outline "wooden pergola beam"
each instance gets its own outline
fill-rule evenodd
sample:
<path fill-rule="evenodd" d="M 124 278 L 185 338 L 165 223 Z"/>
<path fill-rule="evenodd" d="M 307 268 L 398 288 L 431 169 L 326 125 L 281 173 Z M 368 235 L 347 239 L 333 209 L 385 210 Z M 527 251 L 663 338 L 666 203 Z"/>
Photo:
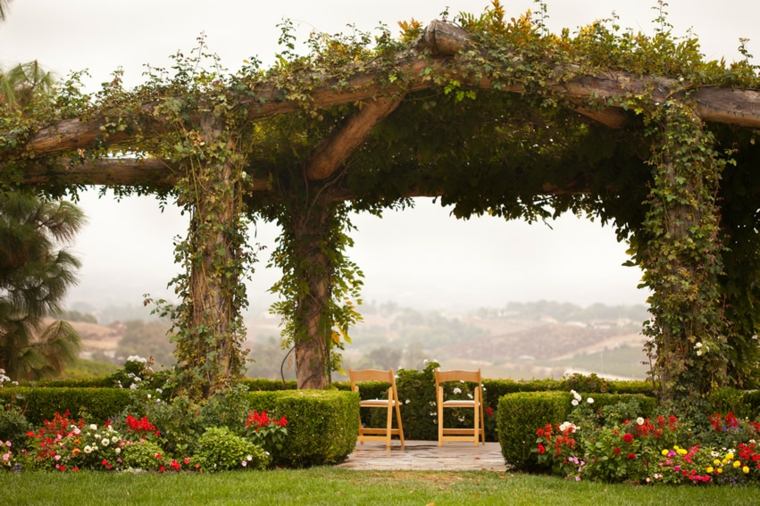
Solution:
<path fill-rule="evenodd" d="M 402 100 L 403 96 L 380 98 L 363 103 L 359 112 L 347 119 L 340 127 L 317 146 L 311 158 L 307 164 L 305 172 L 309 180 L 319 181 L 329 178 L 365 140 L 375 125 L 396 109 Z"/>
<path fill-rule="evenodd" d="M 56 184 L 77 185 L 138 186 L 150 186 L 172 188 L 181 174 L 181 169 L 166 161 L 157 159 L 115 158 L 105 158 L 107 159 L 75 161 L 65 159 L 40 162 L 29 166 L 25 169 L 21 183 L 26 185 L 51 186 Z M 253 179 L 253 191 L 270 191 L 271 183 L 264 179 Z"/>
<path fill-rule="evenodd" d="M 445 76 L 475 88 L 490 89 L 495 85 L 490 79 L 474 77 L 457 65 L 456 53 L 470 43 L 469 35 L 465 31 L 442 22 L 434 22 L 428 28 L 421 45 L 440 57 L 423 54 L 415 50 L 400 56 L 396 65 L 399 85 L 380 84 L 384 69 L 362 71 L 346 82 L 339 83 L 332 79 L 326 79 L 323 84 L 314 88 L 310 94 L 313 106 L 320 108 L 393 96 L 432 87 L 434 83 L 430 75 Z M 610 71 L 592 75 L 583 75 L 549 85 L 553 91 L 571 101 L 586 101 L 590 99 L 622 100 L 631 96 L 647 94 L 655 100 L 663 101 L 688 89 L 690 98 L 696 103 L 696 112 L 704 121 L 730 124 L 745 127 L 760 128 L 760 90 L 707 87 L 693 89 L 671 78 L 641 76 L 619 71 Z M 106 119 L 93 119 L 86 121 L 70 119 L 40 130 L 26 145 L 27 153 L 46 154 L 94 146 L 98 141 L 113 145 L 129 140 L 132 134 L 125 132 L 111 134 L 105 139 L 101 130 Z M 253 89 L 253 97 L 241 104 L 248 109 L 248 119 L 255 120 L 300 109 L 300 103 L 288 99 L 286 91 L 265 84 Z M 601 111 L 582 109 L 582 113 L 611 126 L 620 125 L 624 122 L 622 109 L 609 108 Z M 143 135 L 160 132 L 165 126 L 152 123 L 143 128 Z M 524 93 L 524 87 L 517 85 L 499 86 L 502 91 Z M 147 105 L 143 108 L 147 111 L 151 108 Z"/>

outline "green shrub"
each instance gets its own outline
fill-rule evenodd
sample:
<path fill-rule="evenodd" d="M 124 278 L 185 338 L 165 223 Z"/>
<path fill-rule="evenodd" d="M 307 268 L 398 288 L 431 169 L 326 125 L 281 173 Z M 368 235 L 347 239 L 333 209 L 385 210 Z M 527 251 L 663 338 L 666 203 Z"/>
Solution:
<path fill-rule="evenodd" d="M 497 429 L 502 453 L 507 463 L 517 469 L 528 470 L 538 468 L 536 456 L 532 451 L 536 437 L 535 430 L 539 427 L 549 423 L 560 423 L 566 419 L 571 409 L 571 394 L 564 392 L 519 392 L 505 395 L 499 400 L 497 420 Z"/>
<path fill-rule="evenodd" d="M 289 390 L 296 390 L 297 385 L 295 380 L 286 380 L 286 381 L 261 378 L 243 378 L 239 383 L 245 386 L 251 391 L 266 391 Z"/>
<path fill-rule="evenodd" d="M 203 470 L 211 472 L 236 469 L 251 469 L 260 470 L 265 469 L 269 464 L 269 456 L 262 448 L 235 434 L 229 429 L 225 427 L 213 427 L 207 429 L 198 440 L 198 450 L 195 457 Z"/>
<path fill-rule="evenodd" d="M 760 390 L 746 391 L 742 397 L 742 403 L 746 406 L 747 416 L 754 419 L 760 418 Z"/>
<path fill-rule="evenodd" d="M 536 455 L 532 452 L 536 438 L 535 430 L 547 423 L 559 424 L 567 419 L 572 409 L 572 395 L 567 392 L 521 392 L 504 395 L 500 400 L 497 415 L 497 429 L 502 452 L 507 462 L 518 469 L 537 469 Z M 640 405 L 641 416 L 651 416 L 655 411 L 657 406 L 656 399 L 642 394 L 602 394 L 590 394 L 594 400 L 593 409 L 597 414 L 603 413 L 605 407 L 634 400 Z M 590 395 L 583 395 L 583 403 Z"/>
<path fill-rule="evenodd" d="M 261 411 L 266 410 L 288 418 L 288 434 L 281 453 L 277 457 L 277 464 L 295 467 L 338 463 L 353 451 L 358 433 L 359 403 L 358 396 L 353 392 L 330 391 L 301 390 L 289 391 L 252 392 L 248 394 L 250 399 L 250 409 Z"/>
<path fill-rule="evenodd" d="M 5 441 L 11 441 L 17 447 L 23 447 L 26 441 L 26 432 L 31 429 L 31 425 L 18 407 L 13 405 L 4 405 L 0 402 L 0 440 Z"/>
<path fill-rule="evenodd" d="M 709 407 L 713 413 L 723 413 L 732 412 L 738 417 L 743 418 L 752 416 L 750 404 L 745 400 L 750 400 L 746 393 L 737 389 L 728 387 L 724 387 L 714 390 L 708 397 Z"/>
<path fill-rule="evenodd" d="M 122 452 L 123 463 L 125 467 L 129 468 L 147 470 L 158 470 L 163 463 L 163 452 L 162 448 L 153 442 L 143 440 L 125 446 Z"/>
<path fill-rule="evenodd" d="M 180 455 L 187 455 L 194 451 L 198 438 L 203 431 L 204 427 L 201 421 L 200 413 L 201 407 L 196 403 L 186 397 L 179 396 L 168 402 L 154 402 L 136 403 L 131 405 L 128 414 L 135 416 L 146 416 L 161 432 L 159 439 L 162 447 L 171 454 Z"/>
<path fill-rule="evenodd" d="M 128 390 L 113 388 L 90 388 L 16 387 L 0 389 L 0 399 L 8 403 L 18 406 L 30 422 L 36 425 L 47 419 L 52 419 L 56 412 L 62 413 L 68 410 L 73 414 L 87 413 L 87 419 L 99 424 L 119 414 L 130 402 L 130 394 Z"/>
<path fill-rule="evenodd" d="M 229 428 L 234 432 L 241 435 L 245 429 L 244 425 L 247 414 L 249 410 L 249 399 L 247 386 L 241 385 L 237 385 L 233 387 L 218 393 L 209 398 L 205 404 L 200 408 L 200 423 L 202 427 L 221 426 L 225 426 Z"/>

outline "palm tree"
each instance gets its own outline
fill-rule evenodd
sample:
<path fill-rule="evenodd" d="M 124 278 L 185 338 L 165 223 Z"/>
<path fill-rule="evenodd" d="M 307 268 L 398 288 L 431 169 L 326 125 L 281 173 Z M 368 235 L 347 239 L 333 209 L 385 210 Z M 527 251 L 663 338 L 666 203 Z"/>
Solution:
<path fill-rule="evenodd" d="M 8 0 L 0 0 L 0 21 L 1 21 L 5 20 L 8 6 Z"/>
<path fill-rule="evenodd" d="M 0 367 L 13 379 L 34 379 L 59 373 L 78 356 L 79 348 L 79 337 L 69 323 L 58 321 L 44 328 L 43 317 L 61 311 L 60 302 L 66 290 L 75 280 L 75 271 L 80 265 L 79 261 L 64 249 L 57 249 L 58 243 L 71 239 L 84 221 L 83 212 L 69 202 L 43 199 L 29 193 L 15 191 L 0 193 Z"/>
<path fill-rule="evenodd" d="M 55 82 L 53 74 L 44 70 L 36 60 L 26 63 L 18 64 L 6 71 L 0 70 L 0 108 L 5 107 L 15 110 L 23 111 L 31 105 L 35 94 L 52 92 Z"/>

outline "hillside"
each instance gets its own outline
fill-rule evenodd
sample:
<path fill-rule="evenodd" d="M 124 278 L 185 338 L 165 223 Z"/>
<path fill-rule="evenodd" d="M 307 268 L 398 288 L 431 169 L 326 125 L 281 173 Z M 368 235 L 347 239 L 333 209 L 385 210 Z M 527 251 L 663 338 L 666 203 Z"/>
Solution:
<path fill-rule="evenodd" d="M 344 367 L 421 368 L 426 360 L 436 359 L 446 368 L 481 368 L 487 376 L 520 378 L 559 377 L 568 372 L 593 372 L 612 377 L 639 378 L 646 374 L 641 323 L 648 315 L 644 306 L 608 306 L 600 304 L 584 307 L 566 303 L 540 301 L 531 303 L 512 303 L 502 308 L 483 308 L 469 313 L 455 314 L 438 311 L 420 311 L 392 303 L 370 304 L 361 307 L 365 320 L 351 330 L 352 342 L 344 352 Z M 131 354 L 153 356 L 160 365 L 170 365 L 172 346 L 165 334 L 169 325 L 160 321 L 129 320 L 104 324 L 81 321 L 71 322 L 82 337 L 82 358 L 119 362 Z M 249 375 L 279 378 L 281 363 L 286 376 L 293 377 L 292 354 L 283 362 L 287 351 L 280 346 L 278 320 L 262 310 L 252 312 L 247 322 L 249 343 L 253 358 L 248 368 Z"/>

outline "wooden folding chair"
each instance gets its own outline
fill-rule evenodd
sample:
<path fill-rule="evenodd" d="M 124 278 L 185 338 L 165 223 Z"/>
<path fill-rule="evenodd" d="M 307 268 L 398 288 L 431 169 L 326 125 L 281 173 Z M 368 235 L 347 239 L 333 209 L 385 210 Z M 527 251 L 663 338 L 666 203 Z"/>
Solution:
<path fill-rule="evenodd" d="M 438 445 L 442 447 L 445 441 L 471 441 L 477 446 L 480 440 L 485 443 L 483 403 L 483 391 L 481 374 L 480 370 L 474 371 L 463 371 L 459 370 L 445 371 L 435 370 L 436 395 L 438 411 Z M 444 408 L 473 408 L 474 422 L 474 428 L 444 428 Z M 445 400 L 443 384 L 455 381 L 471 383 L 476 383 L 472 400 Z"/>
<path fill-rule="evenodd" d="M 359 383 L 371 381 L 389 383 L 387 399 L 372 399 L 360 401 L 360 408 L 383 408 L 387 410 L 387 422 L 385 428 L 363 427 L 360 418 L 358 440 L 360 444 L 372 440 L 386 442 L 386 448 L 390 450 L 392 435 L 398 435 L 402 449 L 405 444 L 402 420 L 400 410 L 400 403 L 396 386 L 393 370 L 349 370 L 349 377 L 352 391 L 359 392 Z M 393 414 L 395 408 L 397 428 L 393 428 Z"/>

